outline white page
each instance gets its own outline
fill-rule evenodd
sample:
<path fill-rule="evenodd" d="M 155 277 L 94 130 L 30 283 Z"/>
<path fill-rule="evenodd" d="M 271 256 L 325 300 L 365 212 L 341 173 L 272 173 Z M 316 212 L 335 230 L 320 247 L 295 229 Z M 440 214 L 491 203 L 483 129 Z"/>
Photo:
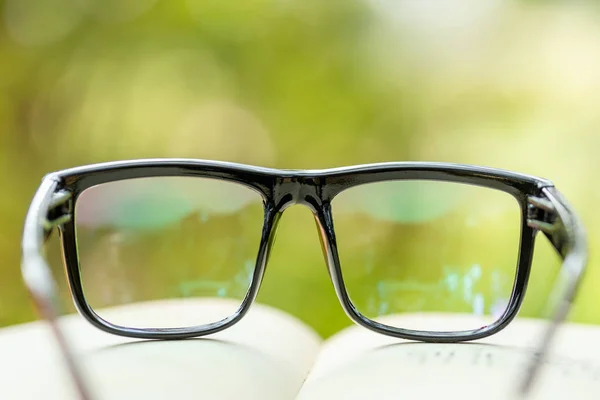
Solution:
<path fill-rule="evenodd" d="M 531 354 L 529 348 L 538 341 L 546 322 L 517 319 L 501 332 L 480 341 L 460 344 L 438 344 L 411 342 L 384 336 L 357 326 L 348 328 L 326 341 L 316 362 L 298 397 L 301 400 L 328 399 L 434 399 L 518 399 L 516 390 Z M 527 398 L 551 400 L 558 399 L 600 399 L 600 327 L 572 325 L 560 330 L 552 355 L 540 378 Z M 441 323 L 444 327 L 456 322 L 456 318 L 468 319 L 473 317 L 430 314 L 406 317 L 391 317 L 397 325 L 403 318 L 421 319 L 425 330 Z M 464 321 L 457 321 L 464 326 Z"/>
<path fill-rule="evenodd" d="M 120 337 L 105 333 L 92 326 L 80 316 L 68 316 L 62 323 L 78 356 L 86 370 L 87 380 L 93 388 L 96 400 L 133 399 L 245 399 L 278 400 L 294 398 L 313 364 L 322 341 L 315 332 L 298 320 L 276 309 L 256 304 L 240 322 L 232 327 L 203 339 L 175 341 L 145 341 Z M 0 329 L 0 399 L 19 400 L 23 399 L 66 400 L 76 398 L 72 383 L 64 368 L 64 364 L 46 323 L 36 322 L 19 326 Z M 192 303 L 184 302 L 179 312 L 184 312 L 188 306 L 197 313 L 198 307 Z"/>

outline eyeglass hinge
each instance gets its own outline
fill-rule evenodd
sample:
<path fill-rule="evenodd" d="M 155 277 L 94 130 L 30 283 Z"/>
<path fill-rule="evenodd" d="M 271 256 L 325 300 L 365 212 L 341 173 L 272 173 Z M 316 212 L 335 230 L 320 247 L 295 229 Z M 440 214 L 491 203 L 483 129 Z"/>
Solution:
<path fill-rule="evenodd" d="M 46 233 L 49 233 L 54 227 L 59 226 L 71 220 L 72 216 L 72 204 L 71 200 L 72 196 L 72 192 L 65 190 L 60 190 L 54 194 L 49 205 L 47 214 L 43 221 L 43 226 Z"/>
<path fill-rule="evenodd" d="M 528 210 L 527 225 L 532 228 L 537 229 L 547 234 L 552 235 L 562 228 L 560 219 L 557 219 L 557 212 L 555 207 L 552 202 L 547 199 L 533 196 L 528 196 Z"/>

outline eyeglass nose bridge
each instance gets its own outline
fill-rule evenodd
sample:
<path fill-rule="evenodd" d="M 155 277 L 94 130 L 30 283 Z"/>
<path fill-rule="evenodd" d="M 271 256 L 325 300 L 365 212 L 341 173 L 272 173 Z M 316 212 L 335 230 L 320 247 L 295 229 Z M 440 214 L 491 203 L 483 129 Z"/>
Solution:
<path fill-rule="evenodd" d="M 267 260 L 273 245 L 280 217 L 286 209 L 294 205 L 302 205 L 307 207 L 311 210 L 317 229 L 322 251 L 328 274 L 338 297 L 344 306 L 344 293 L 341 275 L 337 270 L 339 263 L 337 252 L 331 207 L 328 196 L 323 193 L 323 178 L 299 175 L 291 175 L 278 178 L 275 184 L 273 195 L 274 203 L 271 211 L 278 216 L 273 216 L 269 242 L 267 246 Z"/>
<path fill-rule="evenodd" d="M 273 197 L 276 211 L 282 212 L 289 207 L 297 204 L 307 206 L 314 214 L 319 212 L 325 201 L 323 195 L 323 179 L 319 177 L 299 175 L 291 174 L 291 175 L 279 177 L 274 183 Z"/>
<path fill-rule="evenodd" d="M 285 210 L 293 205 L 303 205 L 309 208 L 313 215 L 318 230 L 321 247 L 325 260 L 330 278 L 335 276 L 332 272 L 333 264 L 335 263 L 333 251 L 334 243 L 335 239 L 329 201 L 323 194 L 323 179 L 319 177 L 300 175 L 291 175 L 278 178 L 274 187 L 274 196 L 275 204 L 274 209 L 278 215 L 281 215 Z M 276 222 L 273 229 L 277 229 Z"/>

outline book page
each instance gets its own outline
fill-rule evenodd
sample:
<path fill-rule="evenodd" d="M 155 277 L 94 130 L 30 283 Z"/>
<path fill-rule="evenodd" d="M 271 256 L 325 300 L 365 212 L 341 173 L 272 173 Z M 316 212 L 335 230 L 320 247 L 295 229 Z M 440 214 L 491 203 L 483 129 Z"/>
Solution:
<path fill-rule="evenodd" d="M 64 317 L 61 322 L 84 370 L 87 383 L 91 386 L 95 400 L 132 399 L 270 399 L 277 400 L 294 398 L 307 375 L 319 351 L 321 339 L 314 331 L 295 318 L 273 308 L 255 304 L 239 323 L 221 332 L 202 338 L 173 341 L 153 341 L 125 338 L 105 333 L 94 327 L 78 315 Z M 71 380 L 64 367 L 64 362 L 46 323 L 41 321 L 28 324 L 0 329 L 0 399 L 26 399 L 65 400 L 77 398 Z M 204 304 L 200 307 L 187 300 L 178 305 L 178 313 L 206 311 L 218 312 L 224 300 L 217 300 L 211 305 Z M 138 311 L 148 314 L 150 308 L 160 311 L 161 303 Z M 127 310 L 117 310 L 137 315 L 136 306 L 128 306 Z"/>
<path fill-rule="evenodd" d="M 485 339 L 468 343 L 446 344 L 413 342 L 384 336 L 358 326 L 347 328 L 326 341 L 316 362 L 298 397 L 301 400 L 326 399 L 359 399 L 372 398 L 383 399 L 416 398 L 424 400 L 446 398 L 475 399 L 519 399 L 517 389 L 531 356 L 533 347 L 540 337 L 546 321 L 516 319 L 504 330 Z M 569 324 L 561 328 L 553 350 L 527 399 L 600 399 L 600 327 Z M 401 325 L 403 318 L 420 319 L 420 325 L 427 329 L 434 329 L 456 323 L 465 326 L 466 319 L 475 317 L 432 314 L 392 317 L 387 322 Z"/>

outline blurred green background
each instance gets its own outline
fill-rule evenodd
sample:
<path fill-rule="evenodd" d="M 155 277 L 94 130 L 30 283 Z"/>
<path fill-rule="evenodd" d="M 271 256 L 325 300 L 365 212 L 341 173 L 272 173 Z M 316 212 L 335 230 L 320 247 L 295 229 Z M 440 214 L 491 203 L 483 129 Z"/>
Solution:
<path fill-rule="evenodd" d="M 328 1 L 258 0 L 227 2 L 212 0 L 6 0 L 0 3 L 0 178 L 0 327 L 36 319 L 20 276 L 20 239 L 25 212 L 42 176 L 49 171 L 102 161 L 147 157 L 184 157 L 216 159 L 285 168 L 320 168 L 371 162 L 414 160 L 468 163 L 509 169 L 552 179 L 578 211 L 588 229 L 591 255 L 588 274 L 570 320 L 599 324 L 600 265 L 595 256 L 600 234 L 600 186 L 594 181 L 600 168 L 600 6 L 595 2 L 478 0 L 332 0 Z M 294 207 L 284 215 L 259 299 L 295 314 L 327 336 L 349 323 L 339 305 L 327 274 L 310 211 Z M 540 316 L 543 300 L 535 285 L 554 276 L 559 263 L 546 241 L 538 240 L 529 295 L 522 315 Z M 53 267 L 64 281 L 57 252 L 51 249 Z"/>

